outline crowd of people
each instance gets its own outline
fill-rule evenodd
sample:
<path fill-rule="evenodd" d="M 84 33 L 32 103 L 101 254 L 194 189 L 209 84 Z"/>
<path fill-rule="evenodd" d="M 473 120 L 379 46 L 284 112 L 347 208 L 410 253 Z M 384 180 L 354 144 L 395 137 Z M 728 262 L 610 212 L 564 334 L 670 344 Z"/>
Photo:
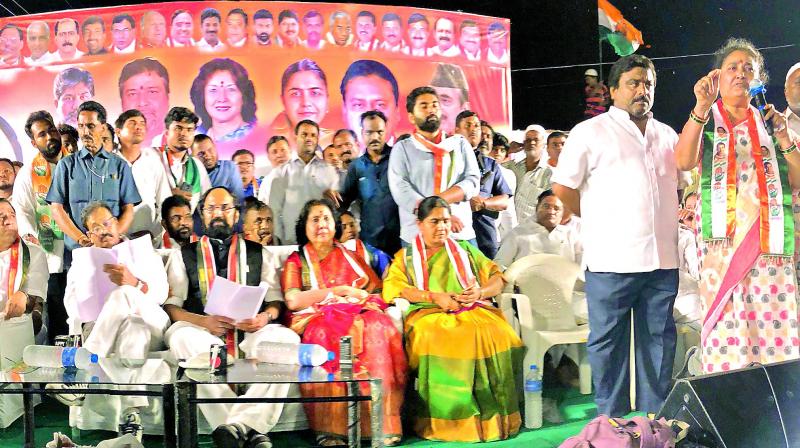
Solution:
<path fill-rule="evenodd" d="M 676 322 L 693 322 L 701 334 L 700 357 L 705 373 L 800 357 L 798 326 L 795 231 L 800 165 L 796 143 L 800 130 L 800 63 L 786 74 L 787 113 L 766 106 L 764 119 L 749 103 L 748 81 L 766 77 L 762 55 L 748 41 L 733 39 L 717 52 L 716 68 L 694 85 L 696 103 L 680 135 L 651 116 L 657 74 L 651 60 L 635 54 L 616 61 L 608 78 L 612 106 L 566 132 L 528 125 L 521 142 L 510 141 L 468 109 L 444 123 L 439 93 L 428 85 L 411 90 L 404 105 L 414 132 L 388 142 L 385 114 L 373 109 L 360 114 L 358 130 L 338 129 L 330 146 L 321 148 L 319 124 L 301 119 L 293 128 L 294 139 L 273 135 L 262 148 L 241 148 L 228 160 L 219 159 L 215 136 L 194 110 L 176 105 L 163 118 L 163 146 L 150 147 L 152 118 L 135 109 L 125 110 L 112 124 L 102 104 L 85 100 L 76 109 L 77 130 L 59 127 L 47 110 L 31 112 L 24 128 L 37 155 L 19 170 L 10 160 L 0 160 L 0 277 L 7 285 L 0 293 L 5 319 L 30 316 L 38 343 L 51 343 L 59 335 L 82 335 L 83 346 L 102 357 L 145 358 L 149 352 L 167 348 L 178 360 L 207 356 L 210 345 L 226 345 L 236 357 L 252 357 L 261 342 L 317 343 L 336 355 L 322 366 L 333 373 L 339 366 L 339 338 L 351 335 L 355 369 L 383 379 L 385 443 L 392 446 L 401 442 L 403 408 L 415 434 L 433 440 L 478 441 L 505 439 L 519 432 L 523 343 L 492 301 L 505 288 L 504 269 L 530 254 L 557 254 L 583 266 L 590 329 L 588 347 L 598 412 L 618 417 L 629 412 L 630 316 L 634 321 L 638 410 L 657 412 L 667 395 L 676 354 Z M 284 405 L 239 403 L 232 406 L 200 405 L 217 446 L 265 448 Z M 217 277 L 268 290 L 257 315 L 242 321 L 205 313 L 206 299 Z M 108 248 L 144 237 L 153 246 L 134 267 L 110 263 L 94 274 L 71 268 L 75 252 L 86 247 Z M 317 403 L 305 405 L 309 422 L 323 446 L 339 444 L 347 434 L 345 404 Z M 80 284 L 103 275 L 116 285 L 93 322 L 82 318 Z M 132 404 L 120 414 L 121 430 L 142 434 L 138 407 Z M 250 386 L 243 397 L 287 396 L 287 384 Z M 302 385 L 305 397 L 344 394 L 342 384 Z M 390 318 L 386 308 L 400 298 L 410 303 L 401 331 Z M 200 397 L 235 397 L 225 384 L 198 387 Z M 265 151 L 272 167 L 267 176 L 255 177 L 256 151 Z M 297 245 L 288 258 L 280 258 L 272 246 Z M 689 173 L 700 165 L 698 181 L 691 183 Z"/>

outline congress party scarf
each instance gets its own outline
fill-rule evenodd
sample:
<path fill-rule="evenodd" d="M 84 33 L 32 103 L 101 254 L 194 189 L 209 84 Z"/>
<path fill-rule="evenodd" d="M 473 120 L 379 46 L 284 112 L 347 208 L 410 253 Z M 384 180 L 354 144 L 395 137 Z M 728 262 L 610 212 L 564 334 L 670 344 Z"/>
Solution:
<path fill-rule="evenodd" d="M 166 164 L 165 167 L 167 172 L 173 181 L 174 187 L 178 188 L 181 183 L 184 182 L 188 183 L 191 187 L 192 194 L 197 194 L 201 192 L 201 180 L 198 168 L 194 159 L 190 154 L 184 154 L 187 159 L 184 168 L 183 179 L 179 181 L 174 175 L 172 171 L 173 159 L 166 145 L 161 148 L 162 156 L 162 162 Z"/>
<path fill-rule="evenodd" d="M 308 283 L 312 289 L 320 289 L 320 279 L 324 278 L 321 271 L 319 258 L 315 250 L 311 244 L 305 244 L 303 247 L 303 256 L 308 268 Z M 341 244 L 335 243 L 334 249 L 340 249 L 345 259 L 359 278 L 354 282 L 353 287 L 362 288 L 367 284 L 369 280 L 368 276 L 365 272 L 352 256 Z"/>
<path fill-rule="evenodd" d="M 30 255 L 28 247 L 19 238 L 10 246 L 10 268 L 8 276 L 7 293 L 7 298 L 10 299 L 14 292 L 18 291 L 26 279 L 29 271 Z M 22 255 L 20 258 L 20 251 Z"/>
<path fill-rule="evenodd" d="M 365 244 L 359 238 L 354 238 L 344 243 L 342 243 L 345 248 L 355 253 L 359 256 L 365 261 L 368 266 L 372 266 L 372 257 L 370 253 Z"/>
<path fill-rule="evenodd" d="M 48 253 L 52 253 L 54 246 L 54 240 L 64 240 L 64 235 L 53 218 L 50 206 L 46 201 L 46 196 L 49 190 L 52 180 L 52 171 L 49 162 L 43 157 L 41 153 L 37 153 L 31 164 L 31 178 L 33 193 L 36 201 L 35 214 L 38 233 L 37 237 L 42 248 Z"/>
<path fill-rule="evenodd" d="M 427 150 L 433 154 L 434 161 L 433 178 L 434 195 L 438 194 L 446 190 L 452 177 L 455 163 L 452 158 L 452 149 L 439 145 L 445 139 L 445 135 L 442 130 L 435 138 L 434 141 L 430 141 L 420 134 L 415 132 L 412 137 Z"/>
<path fill-rule="evenodd" d="M 447 238 L 444 246 L 451 264 L 455 269 L 457 279 L 462 288 L 465 289 L 477 284 L 477 280 L 473 273 L 471 268 L 467 251 L 460 247 L 456 241 L 451 238 Z M 425 248 L 425 244 L 422 235 L 418 234 L 412 247 L 412 270 L 414 273 L 414 284 L 418 289 L 429 290 L 428 256 Z"/>
<path fill-rule="evenodd" d="M 171 249 L 173 248 L 172 239 L 166 231 L 162 233 L 162 248 L 165 249 Z M 198 236 L 194 233 L 192 233 L 190 239 L 190 243 L 197 242 L 198 240 Z"/>
<path fill-rule="evenodd" d="M 756 170 L 760 211 L 758 219 L 760 251 L 764 254 L 775 256 L 792 256 L 794 252 L 794 227 L 791 192 L 788 181 L 788 166 L 782 154 L 777 151 L 760 118 L 756 119 L 756 111 L 751 105 L 747 119 L 747 130 Z M 736 233 L 736 204 L 737 190 L 736 135 L 720 99 L 712 108 L 714 119 L 714 132 L 705 135 L 701 177 L 702 225 L 702 238 L 707 241 L 731 241 Z M 745 232 L 750 229 L 738 229 Z"/>

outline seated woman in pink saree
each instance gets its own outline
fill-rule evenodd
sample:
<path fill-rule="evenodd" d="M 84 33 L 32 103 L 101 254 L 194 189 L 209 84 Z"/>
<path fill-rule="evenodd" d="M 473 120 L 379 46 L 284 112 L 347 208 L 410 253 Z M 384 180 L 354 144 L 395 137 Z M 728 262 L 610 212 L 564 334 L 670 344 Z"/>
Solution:
<path fill-rule="evenodd" d="M 757 78 L 765 79 L 763 56 L 751 43 L 742 39 L 730 39 L 716 54 L 716 68 L 697 82 L 694 88 L 696 104 L 684 128 L 675 151 L 678 168 L 688 170 L 700 165 L 700 179 L 696 234 L 700 266 L 700 292 L 704 315 L 701 337 L 701 359 L 704 372 L 709 373 L 741 368 L 753 362 L 764 364 L 800 358 L 800 335 L 798 331 L 797 287 L 795 239 L 796 217 L 793 210 L 794 196 L 792 190 L 800 187 L 800 154 L 797 150 L 798 136 L 789 130 L 786 117 L 771 105 L 765 107 L 765 119 L 775 132 L 769 133 L 758 110 L 750 105 L 749 83 Z M 703 133 L 705 124 L 712 124 L 711 132 Z"/>
<path fill-rule="evenodd" d="M 364 260 L 335 241 L 335 222 L 332 205 L 326 200 L 311 200 L 305 204 L 296 227 L 296 233 L 299 249 L 286 260 L 282 280 L 282 287 L 288 308 L 294 312 L 291 327 L 302 336 L 302 342 L 318 344 L 335 354 L 335 358 L 322 366 L 331 373 L 337 371 L 339 366 L 339 339 L 349 334 L 352 338 L 354 370 L 383 380 L 383 409 L 385 444 L 392 445 L 399 443 L 402 433 L 400 417 L 407 372 L 407 365 L 401 335 L 387 315 L 382 312 L 386 307 L 380 296 L 382 282 Z M 347 411 L 345 403 L 309 403 L 305 407 L 311 427 L 317 434 L 323 446 L 341 443 L 346 434 Z M 345 386 L 340 383 L 320 383 L 300 386 L 303 396 L 336 396 L 345 394 Z M 369 404 L 362 404 L 361 435 L 370 436 Z"/>

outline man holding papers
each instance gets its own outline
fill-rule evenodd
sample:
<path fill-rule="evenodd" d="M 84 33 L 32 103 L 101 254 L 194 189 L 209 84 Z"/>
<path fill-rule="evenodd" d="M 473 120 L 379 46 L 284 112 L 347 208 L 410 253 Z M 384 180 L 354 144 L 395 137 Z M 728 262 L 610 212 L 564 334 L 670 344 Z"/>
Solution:
<path fill-rule="evenodd" d="M 278 265 L 274 259 L 260 244 L 245 240 L 243 236 L 232 231 L 239 218 L 239 214 L 233 194 L 223 187 L 211 188 L 199 203 L 205 235 L 198 241 L 184 246 L 181 250 L 188 280 L 188 295 L 184 301 L 172 296 L 163 306 L 174 323 L 166 333 L 166 343 L 178 359 L 190 359 L 200 355 L 207 358 L 211 344 L 228 345 L 228 354 L 236 354 L 239 349 L 245 354 L 251 355 L 262 341 L 300 343 L 299 336 L 289 329 L 275 323 L 284 307 L 276 272 Z M 221 404 L 200 405 L 200 410 L 214 430 L 212 435 L 217 447 L 238 447 L 245 442 L 248 447 L 263 448 L 270 447 L 271 443 L 266 435 L 276 424 L 283 409 L 283 404 L 237 404 L 233 405 Z M 234 304 L 220 304 L 217 282 L 227 287 L 231 286 L 225 279 L 237 285 L 259 286 L 267 292 L 261 291 L 258 297 L 266 296 L 250 313 L 248 318 L 241 314 L 243 306 L 251 304 L 252 296 L 244 287 L 236 292 L 244 298 Z M 286 397 L 289 392 L 289 384 L 258 384 L 250 387 L 244 397 Z M 233 393 L 227 385 L 198 386 L 198 396 L 206 398 L 233 397 Z M 213 314 L 207 314 L 208 305 L 219 305 Z"/>
<path fill-rule="evenodd" d="M 91 202 L 82 213 L 83 226 L 87 229 L 92 247 L 73 250 L 73 264 L 68 273 L 65 301 L 71 334 L 84 334 L 84 348 L 102 357 L 115 353 L 118 357 L 132 359 L 146 359 L 148 351 L 158 351 L 162 345 L 164 332 L 171 322 L 161 306 L 168 297 L 170 290 L 162 260 L 154 250 L 148 236 L 129 241 L 120 235 L 116 219 L 107 205 L 101 202 Z"/>

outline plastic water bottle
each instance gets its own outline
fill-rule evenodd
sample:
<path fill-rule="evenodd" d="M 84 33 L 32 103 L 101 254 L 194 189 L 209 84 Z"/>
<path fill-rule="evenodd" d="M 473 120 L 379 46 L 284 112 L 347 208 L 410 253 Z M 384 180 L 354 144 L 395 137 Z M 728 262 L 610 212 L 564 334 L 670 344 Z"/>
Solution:
<path fill-rule="evenodd" d="M 278 364 L 292 364 L 304 366 L 318 366 L 326 362 L 334 359 L 334 353 L 328 351 L 322 346 L 315 344 L 301 344 L 272 342 L 266 341 L 260 343 L 256 350 L 255 356 L 259 361 L 264 362 Z"/>
<path fill-rule="evenodd" d="M 68 367 L 83 369 L 87 369 L 98 362 L 98 356 L 89 352 L 86 348 L 48 346 L 42 345 L 28 345 L 23 352 L 23 360 L 28 366 L 37 367 L 51 367 L 55 368 Z"/>
<path fill-rule="evenodd" d="M 530 429 L 540 428 L 542 425 L 542 382 L 541 375 L 536 365 L 531 365 L 528 373 L 525 378 L 524 390 L 525 410 L 525 418 L 524 422 L 526 427 Z"/>

